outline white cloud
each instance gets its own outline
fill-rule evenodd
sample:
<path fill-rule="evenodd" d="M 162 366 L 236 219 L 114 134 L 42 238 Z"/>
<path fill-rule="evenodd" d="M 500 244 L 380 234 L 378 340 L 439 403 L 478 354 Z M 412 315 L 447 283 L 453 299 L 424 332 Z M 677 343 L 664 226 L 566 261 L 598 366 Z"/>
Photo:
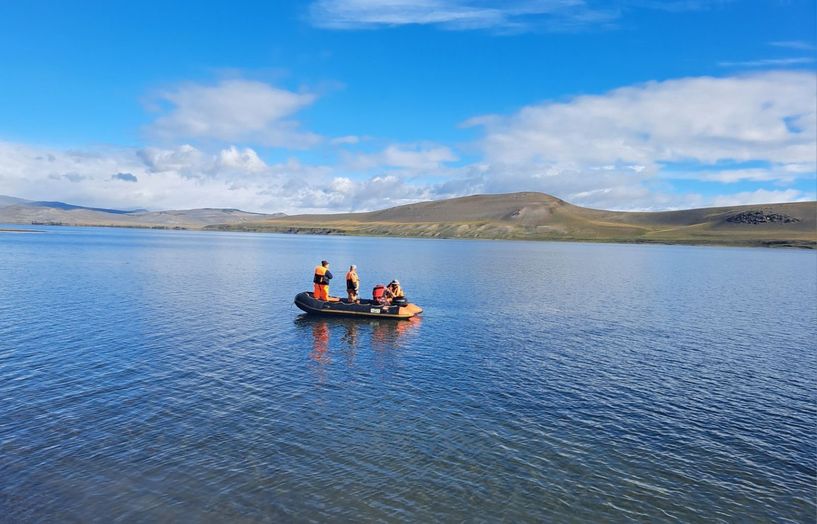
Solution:
<path fill-rule="evenodd" d="M 814 197 L 805 195 L 800 191 L 794 189 L 780 190 L 771 190 L 759 189 L 751 192 L 744 192 L 716 197 L 711 200 L 711 205 L 715 207 L 722 207 L 755 204 L 782 203 L 788 202 L 807 201 Z"/>
<path fill-rule="evenodd" d="M 665 209 L 707 205 L 733 200 L 815 198 L 799 184 L 797 190 L 790 187 L 794 182 L 817 179 L 817 94 L 815 75 L 803 72 L 768 72 L 719 78 L 689 78 L 642 84 L 596 94 L 526 106 L 511 114 L 475 117 L 466 124 L 481 128 L 482 138 L 466 147 L 478 159 L 462 166 L 456 150 L 438 143 L 390 144 L 375 152 L 353 154 L 344 147 L 336 162 L 319 165 L 305 163 L 294 157 L 279 163 L 266 163 L 257 150 L 238 142 L 228 146 L 181 145 L 160 147 L 65 150 L 0 142 L 0 193 L 38 200 L 60 200 L 101 207 L 144 208 L 237 207 L 252 211 L 285 212 L 368 210 L 433 198 L 516 191 L 543 191 L 584 206 L 612 209 Z M 695 192 L 694 184 L 685 183 L 686 193 L 672 188 L 675 179 L 707 182 L 769 184 L 760 192 L 706 197 Z M 136 181 L 124 184 L 116 173 L 130 173 Z"/>
<path fill-rule="evenodd" d="M 747 168 L 730 168 L 718 170 L 711 170 L 707 169 L 694 171 L 673 171 L 662 175 L 663 178 L 681 180 L 695 180 L 717 182 L 727 184 L 745 181 L 756 182 L 768 182 L 791 183 L 799 179 L 814 177 L 813 167 L 803 164 L 786 164 L 767 167 Z"/>
<path fill-rule="evenodd" d="M 268 167 L 259 157 L 255 151 L 249 148 L 245 148 L 239 151 L 234 145 L 228 148 L 220 151 L 218 163 L 219 167 L 229 170 L 236 170 L 241 172 L 256 173 L 265 171 Z"/>
<path fill-rule="evenodd" d="M 807 51 L 812 51 L 817 50 L 817 46 L 813 43 L 808 42 L 804 41 L 775 41 L 768 44 L 774 47 L 777 47 L 798 50 Z"/>
<path fill-rule="evenodd" d="M 347 155 L 346 164 L 348 168 L 356 170 L 367 170 L 375 168 L 393 168 L 407 171 L 413 174 L 429 173 L 440 169 L 446 163 L 456 161 L 458 158 L 450 148 L 443 146 L 431 144 L 403 144 L 397 145 L 393 144 L 376 153 L 365 154 Z"/>
<path fill-rule="evenodd" d="M 185 84 L 158 94 L 158 99 L 172 106 L 166 113 L 158 117 L 148 128 L 150 134 L 159 138 L 169 140 L 210 139 L 229 142 L 241 141 L 261 145 L 300 148 L 318 143 L 319 137 L 312 133 L 301 131 L 297 122 L 289 119 L 296 112 L 313 103 L 316 98 L 313 94 L 292 92 L 257 81 L 234 79 L 222 81 L 215 85 Z"/>
<path fill-rule="evenodd" d="M 75 151 L 39 147 L 0 141 L 0 192 L 37 200 L 61 200 L 76 204 L 104 207 L 167 209 L 202 207 L 243 207 L 250 210 L 278 211 L 277 205 L 286 205 L 285 200 L 272 200 L 260 193 L 281 185 L 286 179 L 302 176 L 295 164 L 268 166 L 261 161 L 253 150 L 232 147 L 208 154 L 188 144 L 174 149 L 157 149 L 105 148 Z M 126 173 L 128 184 L 122 184 Z"/>
<path fill-rule="evenodd" d="M 305 212 L 365 210 L 387 207 L 429 198 L 432 189 L 405 183 L 395 176 L 348 177 L 341 174 L 337 166 L 303 164 L 295 158 L 276 164 L 267 164 L 250 148 L 230 147 L 213 152 L 206 152 L 187 144 L 171 149 L 147 148 L 138 150 L 125 148 L 71 151 L 31 146 L 0 141 L 0 193 L 36 200 L 60 200 L 75 204 L 111 208 L 184 209 L 202 207 L 225 207 L 264 212 Z M 130 175 L 128 184 L 122 184 L 122 173 Z"/>
<path fill-rule="evenodd" d="M 163 173 L 172 172 L 188 178 L 204 177 L 233 172 L 245 174 L 260 173 L 266 171 L 269 167 L 252 148 L 239 149 L 235 146 L 230 146 L 213 154 L 208 154 L 188 143 L 174 148 L 158 148 L 154 147 L 144 148 L 136 151 L 137 155 L 151 173 Z"/>
<path fill-rule="evenodd" d="M 721 61 L 718 65 L 722 67 L 738 67 L 761 68 L 767 68 L 782 67 L 814 63 L 815 59 L 811 57 L 791 57 L 787 58 L 762 59 L 743 61 Z"/>
<path fill-rule="evenodd" d="M 658 174 L 666 163 L 704 164 L 761 162 L 777 166 L 794 166 L 811 175 L 816 171 L 815 144 L 817 140 L 817 79 L 809 72 L 768 72 L 722 78 L 700 77 L 648 83 L 614 90 L 601 95 L 581 96 L 564 101 L 543 103 L 523 108 L 510 116 L 492 115 L 475 118 L 465 124 L 484 128 L 481 146 L 488 169 L 485 179 L 486 190 L 539 189 L 582 202 L 588 190 L 605 190 L 612 195 L 619 189 L 629 187 L 633 191 Z M 629 207 L 629 201 L 610 199 L 598 203 L 617 208 Z M 781 179 L 791 179 L 794 173 L 785 168 L 778 171 Z M 762 175 L 753 171 L 752 178 L 759 179 Z M 695 177 L 693 172 L 679 178 Z M 662 176 L 673 177 L 668 170 Z"/>
<path fill-rule="evenodd" d="M 556 31 L 569 31 L 594 27 L 611 28 L 626 11 L 636 9 L 653 9 L 671 12 L 701 10 L 728 3 L 728 0 L 623 0 L 605 5 L 601 2 L 591 2 L 584 0 L 314 0 L 310 6 L 310 18 L 313 24 L 323 28 L 340 30 L 361 29 L 410 25 L 433 25 L 449 30 L 491 30 L 497 32 L 518 32 L 535 30 Z"/>
<path fill-rule="evenodd" d="M 398 177 L 388 175 L 386 176 L 376 176 L 361 180 L 356 180 L 346 177 L 335 177 L 326 183 L 302 187 L 297 193 L 299 208 L 305 212 L 318 211 L 358 211 L 373 210 L 425 200 L 433 198 L 432 187 L 408 184 Z"/>
<path fill-rule="evenodd" d="M 173 171 L 197 174 L 204 169 L 205 164 L 207 160 L 201 151 L 191 145 L 185 144 L 173 149 L 163 149 L 152 147 L 137 150 L 137 154 L 150 172 L 159 173 Z"/>
<path fill-rule="evenodd" d="M 817 80 L 812 73 L 773 72 L 723 78 L 701 77 L 650 83 L 617 89 L 602 95 L 582 96 L 563 102 L 549 102 L 524 108 L 509 117 L 482 118 L 470 121 L 474 125 L 481 125 L 487 130 L 483 143 L 488 158 L 494 162 L 511 164 L 590 165 L 653 165 L 657 162 L 692 161 L 711 163 L 721 160 L 789 162 L 815 162 Z"/>
<path fill-rule="evenodd" d="M 490 29 L 518 31 L 536 27 L 557 30 L 608 22 L 617 17 L 618 10 L 590 8 L 584 0 L 316 0 L 310 7 L 311 20 L 316 26 L 333 29 L 350 29 L 408 25 L 436 25 L 451 30 Z"/>

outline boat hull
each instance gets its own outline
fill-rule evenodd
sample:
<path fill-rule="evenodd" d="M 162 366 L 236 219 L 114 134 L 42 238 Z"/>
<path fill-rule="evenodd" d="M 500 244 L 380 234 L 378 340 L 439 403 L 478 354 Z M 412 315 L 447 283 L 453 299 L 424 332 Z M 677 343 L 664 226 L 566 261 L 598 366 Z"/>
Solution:
<path fill-rule="evenodd" d="M 311 292 L 303 292 L 296 295 L 294 302 L 297 307 L 308 314 L 314 315 L 335 316 L 404 319 L 409 319 L 422 312 L 422 308 L 413 304 L 397 305 L 387 307 L 373 303 L 369 300 L 361 300 L 359 304 L 341 300 L 333 301 L 323 301 L 315 299 Z"/>

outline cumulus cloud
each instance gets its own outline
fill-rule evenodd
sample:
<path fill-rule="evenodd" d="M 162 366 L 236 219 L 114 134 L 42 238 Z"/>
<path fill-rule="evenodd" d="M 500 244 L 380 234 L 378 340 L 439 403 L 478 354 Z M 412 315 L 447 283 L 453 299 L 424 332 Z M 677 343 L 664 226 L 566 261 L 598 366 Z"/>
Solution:
<path fill-rule="evenodd" d="M 164 148 L 150 147 L 137 150 L 136 154 L 150 172 L 155 173 L 162 173 L 173 172 L 189 178 L 211 177 L 225 172 L 248 173 L 258 173 L 266 171 L 268 166 L 253 149 L 249 148 L 240 149 L 235 146 L 230 146 L 213 154 L 209 154 L 189 144 L 184 144 L 174 148 Z"/>
<path fill-rule="evenodd" d="M 617 89 L 600 95 L 580 96 L 565 101 L 547 102 L 523 108 L 511 115 L 490 115 L 471 119 L 466 125 L 482 127 L 484 135 L 480 142 L 488 172 L 484 178 L 486 189 L 537 189 L 553 192 L 585 204 L 589 190 L 613 196 L 625 188 L 634 195 L 643 183 L 661 173 L 663 164 L 680 163 L 716 165 L 720 162 L 743 163 L 758 162 L 774 166 L 771 172 L 782 172 L 780 179 L 790 179 L 795 170 L 813 175 L 817 162 L 814 145 L 817 140 L 817 117 L 815 113 L 817 82 L 813 74 L 802 72 L 768 72 L 722 78 L 691 78 L 649 83 Z M 626 201 L 611 198 L 594 202 L 615 208 L 630 207 Z M 758 171 L 735 177 L 760 179 Z M 635 201 L 639 208 L 644 202 Z"/>
<path fill-rule="evenodd" d="M 685 161 L 692 160 L 709 163 L 725 160 L 768 160 L 774 162 L 814 162 L 814 144 L 817 137 L 815 107 L 817 80 L 812 73 L 775 72 L 754 75 L 720 78 L 703 77 L 655 82 L 618 89 L 602 95 L 582 96 L 563 102 L 548 102 L 524 108 L 509 117 L 494 116 L 470 120 L 470 124 L 483 126 L 487 132 L 483 144 L 488 157 L 496 162 L 512 164 L 535 163 L 594 165 L 653 165 L 657 162 Z"/>
<path fill-rule="evenodd" d="M 233 145 L 228 148 L 220 151 L 218 157 L 218 166 L 230 170 L 236 170 L 242 172 L 256 173 L 265 171 L 268 167 L 263 160 L 261 160 L 256 152 L 250 148 L 245 148 L 241 151 Z"/>
<path fill-rule="evenodd" d="M 228 148 L 212 153 L 206 153 L 191 146 L 181 146 L 175 149 L 100 148 L 84 150 L 61 150 L 0 141 L 0 185 L 4 192 L 35 200 L 60 200 L 99 207 L 109 207 L 161 209 L 201 207 L 246 207 L 257 210 L 269 200 L 258 196 L 257 192 L 266 188 L 252 182 L 252 177 L 259 176 L 253 153 L 235 148 Z M 243 187 L 230 191 L 235 182 L 248 179 L 250 183 Z"/>
<path fill-rule="evenodd" d="M 169 171 L 190 172 L 191 168 L 196 173 L 206 160 L 201 152 L 193 146 L 188 144 L 184 144 L 176 148 L 170 149 L 165 149 L 150 147 L 138 150 L 136 153 L 139 158 L 145 165 L 149 171 L 156 173 L 168 172 Z"/>
<path fill-rule="evenodd" d="M 320 185 L 310 185 L 299 188 L 297 195 L 299 208 L 308 211 L 337 211 L 341 210 L 358 211 L 378 209 L 432 199 L 434 195 L 432 188 L 427 186 L 408 184 L 397 176 L 376 176 L 359 180 L 354 180 L 348 177 L 340 176 L 335 177 Z"/>
<path fill-rule="evenodd" d="M 242 141 L 248 143 L 295 148 L 312 146 L 320 140 L 316 134 L 300 130 L 299 123 L 289 118 L 294 114 L 315 101 L 315 95 L 307 93 L 297 93 L 278 88 L 262 82 L 238 79 L 222 81 L 214 85 L 194 84 L 185 84 L 157 94 L 158 100 L 170 105 L 169 109 L 156 119 L 148 128 L 150 134 L 161 139 L 174 140 L 207 139 L 230 142 Z"/>
<path fill-rule="evenodd" d="M 406 183 L 394 176 L 365 175 L 352 177 L 342 174 L 337 166 L 305 164 L 294 158 L 275 164 L 264 163 L 253 149 L 233 146 L 210 152 L 188 145 L 172 148 L 61 150 L 0 141 L 0 185 L 3 193 L 35 200 L 61 200 L 76 204 L 112 208 L 174 209 L 204 207 L 226 207 L 265 212 L 304 212 L 366 210 L 412 202 L 431 197 L 431 188 Z M 121 184 L 135 179 L 140 183 Z"/>
<path fill-rule="evenodd" d="M 464 124 L 476 127 L 481 137 L 467 146 L 473 161 L 463 162 L 454 148 L 438 143 L 394 144 L 364 153 L 349 139 L 335 160 L 313 165 L 293 156 L 276 164 L 263 160 L 262 150 L 244 145 L 185 144 L 159 147 L 62 150 L 0 141 L 0 192 L 35 200 L 62 200 L 90 206 L 159 209 L 202 207 L 237 207 L 252 211 L 303 212 L 369 210 L 422 200 L 474 194 L 519 191 L 543 191 L 591 208 L 656 210 L 722 204 L 815 198 L 801 182 L 817 179 L 817 84 L 812 73 L 789 71 L 714 78 L 687 78 L 629 86 L 604 93 L 533 104 L 509 114 L 477 116 Z M 708 184 L 705 195 L 696 192 L 690 180 Z M 134 176 L 138 183 L 126 183 L 112 173 Z M 684 181 L 684 192 L 672 187 Z M 722 184 L 723 190 L 712 190 L 712 184 Z"/>
<path fill-rule="evenodd" d="M 444 146 L 432 144 L 393 144 L 376 153 L 350 155 L 346 157 L 348 167 L 358 170 L 366 170 L 379 167 L 400 169 L 415 174 L 423 172 L 428 174 L 440 169 L 445 164 L 459 159 L 450 148 Z"/>

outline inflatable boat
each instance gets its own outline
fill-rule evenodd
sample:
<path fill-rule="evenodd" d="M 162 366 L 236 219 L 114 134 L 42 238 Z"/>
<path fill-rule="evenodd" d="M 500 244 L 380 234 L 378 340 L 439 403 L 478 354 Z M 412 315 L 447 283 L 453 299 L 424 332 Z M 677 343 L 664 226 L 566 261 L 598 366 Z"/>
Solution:
<path fill-rule="evenodd" d="M 422 308 L 414 304 L 409 303 L 404 299 L 396 299 L 392 305 L 386 306 L 374 303 L 370 300 L 363 299 L 356 303 L 343 299 L 324 301 L 315 299 L 312 292 L 303 292 L 296 295 L 294 302 L 297 307 L 308 314 L 335 316 L 382 318 L 409 319 L 422 312 Z"/>

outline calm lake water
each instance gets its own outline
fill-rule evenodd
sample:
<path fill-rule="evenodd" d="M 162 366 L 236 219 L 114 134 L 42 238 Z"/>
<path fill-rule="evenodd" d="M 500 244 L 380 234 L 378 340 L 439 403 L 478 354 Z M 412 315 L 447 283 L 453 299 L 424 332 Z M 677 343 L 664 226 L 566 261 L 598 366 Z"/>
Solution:
<path fill-rule="evenodd" d="M 328 237 L 78 228 L 45 228 L 42 234 L 0 233 L 0 521 L 424 521 L 814 522 L 816 513 L 817 357 L 817 254 L 794 250 Z M 336 277 L 331 292 L 340 293 L 346 267 L 356 262 L 365 288 L 398 276 L 411 299 L 426 309 L 416 321 L 312 320 L 291 305 L 295 293 L 311 288 L 311 270 L 322 257 L 330 260 Z"/>

